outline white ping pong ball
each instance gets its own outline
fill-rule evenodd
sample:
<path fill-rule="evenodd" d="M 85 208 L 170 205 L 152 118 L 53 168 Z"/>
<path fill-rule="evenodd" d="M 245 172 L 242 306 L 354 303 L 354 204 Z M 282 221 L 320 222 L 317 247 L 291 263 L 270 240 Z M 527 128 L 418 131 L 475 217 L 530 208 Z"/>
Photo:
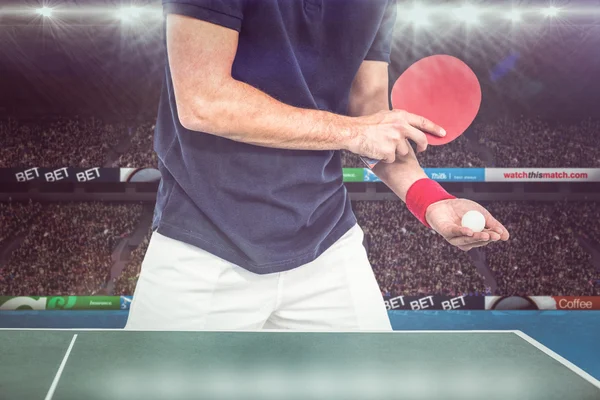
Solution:
<path fill-rule="evenodd" d="M 471 210 L 464 214 L 461 221 L 462 226 L 470 229 L 474 232 L 480 232 L 484 230 L 485 226 L 485 219 L 484 215 L 480 212 L 475 210 Z"/>

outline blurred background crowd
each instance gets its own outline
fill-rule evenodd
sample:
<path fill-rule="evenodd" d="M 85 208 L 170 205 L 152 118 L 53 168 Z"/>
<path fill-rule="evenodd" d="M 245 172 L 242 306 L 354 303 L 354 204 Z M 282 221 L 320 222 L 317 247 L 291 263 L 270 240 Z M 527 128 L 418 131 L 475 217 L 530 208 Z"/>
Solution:
<path fill-rule="evenodd" d="M 105 286 L 113 263 L 112 254 L 120 240 L 130 234 L 137 225 L 141 214 L 142 206 L 135 204 L 107 204 L 96 202 L 60 203 L 43 204 L 32 202 L 27 204 L 21 203 L 0 203 L 0 295 L 92 295 L 97 293 Z"/>
<path fill-rule="evenodd" d="M 369 257 L 384 296 L 441 294 L 446 295 L 600 295 L 600 273 L 588 247 L 600 244 L 600 203 L 494 202 L 486 205 L 511 232 L 511 240 L 466 253 L 448 244 L 438 235 L 420 224 L 400 201 L 360 201 L 353 204 L 358 219 L 366 234 Z M 132 251 L 121 269 L 115 272 L 114 266 L 119 258 L 120 241 L 125 240 L 139 227 L 142 208 L 140 204 L 121 204 L 94 202 L 41 204 L 31 203 L 0 203 L 0 295 L 20 296 L 43 295 L 88 295 L 99 294 L 132 295 L 150 237 L 149 226 L 143 226 L 147 233 L 139 246 Z M 586 237 L 587 245 L 581 242 L 581 237 Z M 488 269 L 488 279 L 482 269 Z"/>
<path fill-rule="evenodd" d="M 150 122 L 135 123 L 121 122 L 105 122 L 92 118 L 59 118 L 46 121 L 24 122 L 13 119 L 0 119 L 0 168 L 15 167 L 125 167 L 157 167 L 156 155 L 153 151 L 153 139 L 154 125 Z M 600 121 L 586 120 L 567 125 L 549 124 L 538 119 L 509 120 L 501 119 L 493 123 L 476 123 L 467 134 L 444 146 L 430 146 L 427 151 L 418 156 L 423 167 L 483 167 L 512 168 L 516 167 L 539 168 L 600 168 L 600 152 L 595 151 L 594 137 L 600 130 Z M 342 152 L 343 167 L 364 167 L 359 157 L 351 153 Z"/>

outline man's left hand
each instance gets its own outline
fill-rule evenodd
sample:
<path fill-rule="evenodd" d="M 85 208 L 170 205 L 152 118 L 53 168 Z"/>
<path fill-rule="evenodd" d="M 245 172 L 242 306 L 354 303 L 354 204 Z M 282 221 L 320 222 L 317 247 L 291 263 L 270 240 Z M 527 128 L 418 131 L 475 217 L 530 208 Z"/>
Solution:
<path fill-rule="evenodd" d="M 475 202 L 465 199 L 450 199 L 438 202 L 431 205 L 427 208 L 426 217 L 427 221 L 433 229 L 446 239 L 449 243 L 464 251 L 468 251 L 476 247 L 480 247 L 499 240 L 504 241 L 508 240 L 509 236 L 509 231 L 484 208 Z M 467 212 L 472 210 L 479 211 L 484 215 L 486 223 L 485 228 L 482 232 L 473 232 L 471 229 L 461 226 L 462 216 Z"/>

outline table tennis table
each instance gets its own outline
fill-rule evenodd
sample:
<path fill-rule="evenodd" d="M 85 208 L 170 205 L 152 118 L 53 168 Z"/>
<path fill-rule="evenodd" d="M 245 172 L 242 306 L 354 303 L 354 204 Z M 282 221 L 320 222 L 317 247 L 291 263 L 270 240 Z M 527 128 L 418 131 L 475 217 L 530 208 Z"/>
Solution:
<path fill-rule="evenodd" d="M 165 331 L 0 329 L 0 400 L 183 399 L 246 400 L 328 399 L 362 400 L 385 399 L 450 400 L 459 399 L 600 400 L 600 384 L 598 380 L 520 331 L 406 331 L 384 332 L 314 332 L 268 331 L 216 332 Z"/>

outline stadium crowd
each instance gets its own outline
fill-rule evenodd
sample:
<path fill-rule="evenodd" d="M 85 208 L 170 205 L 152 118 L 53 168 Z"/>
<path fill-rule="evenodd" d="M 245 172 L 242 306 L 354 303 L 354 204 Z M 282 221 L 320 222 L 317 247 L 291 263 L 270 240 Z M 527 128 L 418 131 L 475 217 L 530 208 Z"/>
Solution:
<path fill-rule="evenodd" d="M 116 295 L 132 295 L 135 289 L 136 283 L 140 273 L 143 260 L 149 244 L 151 236 L 151 232 L 150 230 L 142 242 L 131 254 L 131 258 L 119 277 L 116 279 L 114 293 Z"/>
<path fill-rule="evenodd" d="M 118 160 L 113 165 L 116 167 L 125 167 L 136 168 L 157 167 L 158 163 L 157 155 L 153 150 L 153 138 L 155 126 L 147 123 L 138 127 L 133 134 L 130 141 L 131 146 L 127 150 L 127 151 L 120 155 Z"/>
<path fill-rule="evenodd" d="M 9 244 L 21 238 L 16 249 L 4 259 L 0 258 L 0 295 L 91 295 L 104 288 L 112 265 L 111 254 L 121 239 L 133 232 L 137 226 L 142 209 L 140 204 L 83 203 L 27 204 L 0 204 L 0 256 Z M 584 234 L 600 247 L 600 203 L 563 203 L 493 202 L 487 206 L 511 231 L 511 239 L 505 243 L 496 243 L 484 248 L 487 265 L 497 280 L 495 295 L 600 295 L 600 287 L 594 284 L 600 279 L 600 271 L 594 269 L 590 256 L 578 242 L 577 234 Z M 384 296 L 437 294 L 444 295 L 482 294 L 489 293 L 487 284 L 475 268 L 469 255 L 447 244 L 440 236 L 420 224 L 399 201 L 362 201 L 354 203 L 355 213 L 369 240 L 369 257 Z M 115 279 L 113 294 L 132 295 L 150 237 L 150 231 L 139 247 L 134 250 L 128 263 L 120 276 Z"/>
<path fill-rule="evenodd" d="M 600 168 L 600 152 L 596 151 L 595 133 L 600 132 L 600 121 L 584 120 L 577 124 L 563 125 L 550 124 L 539 119 L 502 119 L 493 124 L 489 124 L 475 126 L 475 134 L 479 143 L 491 150 L 496 159 L 497 167 L 565 168 L 570 167 L 593 168 Z"/>
<path fill-rule="evenodd" d="M 27 122 L 8 119 L 0 120 L 0 168 L 60 167 L 100 167 L 104 166 L 109 156 L 109 151 L 127 132 L 126 126 L 120 123 L 108 123 L 92 118 L 53 118 L 46 121 Z"/>
<path fill-rule="evenodd" d="M 600 277 L 600 271 L 594 270 L 590 256 L 578 242 L 576 234 L 583 233 L 600 244 L 600 224 L 590 221 L 600 221 L 600 204 L 592 203 L 493 202 L 487 208 L 504 224 L 511 234 L 510 241 L 503 243 L 495 243 L 485 248 L 487 265 L 498 282 L 498 288 L 494 295 L 600 295 L 600 289 L 594 284 Z M 489 290 L 481 275 L 475 269 L 467 253 L 462 252 L 449 245 L 439 236 L 416 221 L 399 201 L 369 202 L 355 202 L 354 207 L 359 221 L 369 239 L 369 256 L 384 295 L 425 295 L 434 293 L 447 295 L 484 294 Z"/>
<path fill-rule="evenodd" d="M 504 218 L 505 225 L 512 234 L 511 240 L 501 246 L 491 246 L 486 252 L 489 265 L 493 271 L 504 294 L 526 295 L 533 293 L 537 295 L 589 295 L 600 294 L 600 290 L 594 286 L 594 281 L 600 278 L 600 271 L 595 271 L 591 261 L 591 255 L 584 250 L 578 241 L 577 235 L 584 233 L 600 244 L 600 203 L 513 203 L 494 203 L 489 206 L 490 211 Z"/>
<path fill-rule="evenodd" d="M 0 203 L 0 245 L 21 236 L 26 233 L 30 221 L 41 211 L 42 207 L 40 203 L 30 201 L 27 203 L 14 203 L 10 202 L 6 203 Z"/>
<path fill-rule="evenodd" d="M 4 231 L 4 223 L 0 237 L 5 239 L 0 244 L 0 249 L 4 249 L 13 240 L 21 240 L 17 247 L 0 262 L 0 295 L 22 296 L 41 295 L 91 295 L 96 293 L 107 279 L 112 264 L 111 255 L 119 240 L 132 232 L 141 214 L 142 204 L 115 204 L 94 202 L 75 203 L 31 204 L 27 206 L 5 206 L 2 213 L 2 219 L 24 220 L 32 211 L 38 211 L 21 230 L 12 223 L 12 234 Z M 12 207 L 12 213 L 5 211 Z"/>
<path fill-rule="evenodd" d="M 157 159 L 153 149 L 153 135 L 154 125 L 150 122 L 138 124 L 133 127 L 124 122 L 103 122 L 96 119 L 71 119 L 59 118 L 43 123 L 25 123 L 12 120 L 0 120 L 0 141 L 4 144 L 0 149 L 0 168 L 15 167 L 63 167 L 156 167 Z M 494 122 L 475 124 L 469 133 L 444 146 L 429 146 L 427 151 L 417 155 L 423 167 L 486 167 L 509 168 L 518 167 L 545 168 L 600 168 L 600 153 L 594 150 L 597 146 L 593 143 L 596 133 L 600 131 L 600 121 L 586 120 L 577 124 L 560 126 L 536 119 L 510 120 L 502 119 Z M 352 153 L 342 152 L 342 163 L 344 167 L 365 167 L 359 157 Z"/>
<path fill-rule="evenodd" d="M 465 253 L 446 244 L 444 240 L 436 233 L 420 224 L 406 209 L 401 202 L 395 201 L 376 202 L 372 201 L 360 201 L 353 204 L 358 221 L 369 241 L 369 257 L 382 292 L 383 296 L 408 295 L 427 295 L 432 294 L 459 295 L 465 292 L 473 292 L 483 289 L 483 281 L 470 266 L 470 260 Z"/>

